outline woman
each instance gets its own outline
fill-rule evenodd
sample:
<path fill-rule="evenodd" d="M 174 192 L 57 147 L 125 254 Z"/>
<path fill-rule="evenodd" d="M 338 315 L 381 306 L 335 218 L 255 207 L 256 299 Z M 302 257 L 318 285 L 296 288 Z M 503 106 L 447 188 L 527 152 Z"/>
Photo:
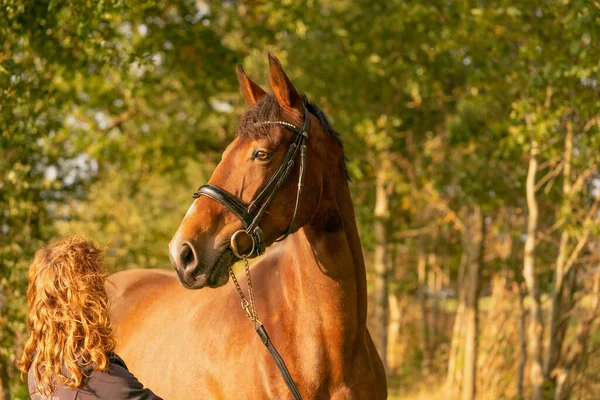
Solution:
<path fill-rule="evenodd" d="M 115 342 L 109 316 L 107 295 L 104 287 L 103 254 L 92 242 L 76 237 L 66 237 L 43 247 L 37 252 L 28 272 L 29 283 L 27 294 L 29 311 L 28 322 L 31 333 L 26 343 L 24 353 L 19 365 L 22 372 L 28 374 L 29 393 L 33 399 L 112 399 L 161 399 L 150 390 L 144 387 L 128 370 L 123 360 L 113 353 Z"/>

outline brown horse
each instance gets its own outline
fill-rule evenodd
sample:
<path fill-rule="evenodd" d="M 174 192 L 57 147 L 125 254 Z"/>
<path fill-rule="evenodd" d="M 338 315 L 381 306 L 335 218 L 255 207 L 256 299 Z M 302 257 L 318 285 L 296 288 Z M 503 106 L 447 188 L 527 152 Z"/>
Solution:
<path fill-rule="evenodd" d="M 302 126 L 304 117 L 310 118 L 311 128 L 306 140 L 304 188 L 299 206 L 295 209 L 300 168 L 296 161 L 289 176 L 275 193 L 260 223 L 265 244 L 272 245 L 251 268 L 258 315 L 284 360 L 303 398 L 362 399 L 381 399 L 387 396 L 385 371 L 366 326 L 367 306 L 367 288 L 365 267 L 348 185 L 342 144 L 324 114 L 293 87 L 277 59 L 270 55 L 270 79 L 273 95 L 267 94 L 238 68 L 238 79 L 249 108 L 242 118 L 235 140 L 226 149 L 209 182 L 233 195 L 243 204 L 249 204 L 265 186 L 296 139 L 296 134 L 285 126 Z M 291 397 L 275 364 L 240 306 L 240 299 L 233 284 L 225 286 L 229 279 L 228 269 L 236 260 L 230 242 L 232 235 L 246 226 L 228 208 L 205 195 L 194 201 L 171 242 L 169 252 L 179 279 L 172 272 L 152 270 L 129 270 L 110 276 L 108 286 L 120 354 L 139 380 L 167 399 L 234 398 L 258 399 Z M 239 254 L 250 253 L 253 237 L 242 234 L 237 242 Z M 285 240 L 275 243 L 289 228 L 293 231 Z M 213 290 L 187 290 L 178 283 L 190 289 L 199 289 L 209 285 Z"/>

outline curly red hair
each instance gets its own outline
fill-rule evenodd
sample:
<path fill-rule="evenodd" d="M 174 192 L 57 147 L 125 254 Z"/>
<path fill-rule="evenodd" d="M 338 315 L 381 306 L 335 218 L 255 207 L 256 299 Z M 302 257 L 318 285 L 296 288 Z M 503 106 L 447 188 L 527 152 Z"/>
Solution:
<path fill-rule="evenodd" d="M 57 384 L 64 385 L 75 388 L 81 386 L 85 377 L 81 367 L 90 366 L 95 370 L 107 370 L 109 366 L 107 352 L 115 350 L 115 342 L 109 317 L 108 300 L 104 285 L 106 276 L 103 267 L 103 252 L 92 242 L 79 237 L 65 237 L 45 246 L 38 250 L 28 272 L 29 284 L 27 294 L 29 311 L 28 325 L 31 332 L 18 367 L 26 374 L 31 368 L 36 377 L 38 393 L 51 398 Z"/>

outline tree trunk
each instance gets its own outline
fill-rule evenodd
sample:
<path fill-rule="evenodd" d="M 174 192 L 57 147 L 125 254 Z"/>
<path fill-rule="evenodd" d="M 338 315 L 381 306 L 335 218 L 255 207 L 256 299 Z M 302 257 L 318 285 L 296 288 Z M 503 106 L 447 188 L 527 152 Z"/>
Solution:
<path fill-rule="evenodd" d="M 524 375 L 527 359 L 526 323 L 526 313 L 524 304 L 525 296 L 525 292 L 522 286 L 522 282 L 517 281 L 515 285 L 517 289 L 518 295 L 519 314 L 518 319 L 518 331 L 520 348 L 519 361 L 517 369 L 517 376 L 516 380 L 517 388 L 517 399 L 524 399 Z"/>
<path fill-rule="evenodd" d="M 479 291 L 479 278 L 483 260 L 485 232 L 485 223 L 480 206 L 476 206 L 469 217 L 468 230 L 470 231 L 469 260 L 466 276 L 468 282 L 465 300 L 465 342 L 464 369 L 462 391 L 462 400 L 474 400 L 476 393 L 476 378 L 477 356 L 478 305 Z"/>
<path fill-rule="evenodd" d="M 564 338 L 557 335 L 562 306 L 562 297 L 564 285 L 565 271 L 565 265 L 567 258 L 567 248 L 569 241 L 569 235 L 565 226 L 564 226 L 561 234 L 559 248 L 553 280 L 551 299 L 551 304 L 549 330 L 548 347 L 544 367 L 544 375 L 547 380 L 551 380 L 552 371 L 558 363 Z M 567 132 L 565 140 L 565 150 L 563 172 L 563 202 L 562 207 L 563 211 L 568 212 L 571 208 L 571 165 L 573 146 L 573 138 L 572 125 L 570 121 L 567 122 Z"/>
<path fill-rule="evenodd" d="M 565 274 L 564 269 L 567 254 L 567 248 L 569 236 L 565 228 L 561 234 L 559 247 L 552 287 L 548 345 L 544 367 L 544 375 L 546 379 L 551 380 L 552 371 L 559 361 L 563 340 L 563 338 L 557 337 L 559 321 L 561 316 L 562 304 L 562 298 Z"/>
<path fill-rule="evenodd" d="M 468 234 L 464 228 L 462 231 L 462 251 L 461 258 L 458 269 L 457 283 L 456 287 L 457 299 L 458 304 L 454 322 L 452 338 L 449 352 L 448 369 L 445 392 L 446 392 L 446 398 L 454 398 L 459 390 L 456 386 L 457 378 L 457 366 L 460 350 L 459 345 L 463 342 L 464 328 L 464 324 L 465 296 L 466 288 L 464 283 L 465 279 L 465 271 L 468 260 L 468 255 L 466 250 L 467 246 Z"/>
<path fill-rule="evenodd" d="M 582 224 L 582 228 L 571 251 L 569 253 L 569 235 L 566 228 L 563 228 L 560 241 L 555 273 L 553 281 L 549 339 L 549 345 L 545 360 L 544 373 L 546 379 L 552 388 L 556 398 L 564 398 L 565 381 L 572 379 L 567 375 L 571 373 L 570 369 L 579 367 L 571 362 L 560 360 L 565 357 L 563 350 L 567 328 L 571 319 L 572 310 L 575 304 L 574 296 L 576 290 L 578 269 L 574 266 L 580 253 L 588 242 L 592 227 L 597 226 L 600 191 L 597 192 L 591 205 L 587 211 Z M 563 209 L 566 214 L 576 207 L 573 202 L 572 194 L 577 192 L 576 188 L 583 175 L 581 175 L 573 185 L 571 174 L 571 161 L 573 149 L 573 139 L 572 124 L 569 120 L 566 125 L 567 134 L 565 142 L 563 197 Z M 583 358 L 577 357 L 572 360 L 578 361 Z M 589 168 L 594 168 L 595 164 L 591 164 Z"/>
<path fill-rule="evenodd" d="M 427 264 L 426 255 L 421 241 L 419 246 L 418 253 L 417 269 L 418 277 L 418 290 L 419 302 L 422 314 L 421 318 L 423 341 L 423 365 L 422 369 L 424 377 L 425 376 L 429 375 L 431 364 L 431 351 L 429 329 L 428 322 L 427 299 L 425 291 L 426 289 L 426 276 Z"/>
<path fill-rule="evenodd" d="M 428 272 L 428 286 L 430 290 L 431 302 L 430 323 L 429 321 L 430 331 L 430 344 L 432 353 L 436 352 L 438 336 L 437 332 L 438 320 L 438 310 L 439 302 L 438 281 L 440 277 L 438 273 L 437 262 L 437 258 L 435 253 L 431 252 L 428 255 L 428 263 L 429 267 Z"/>
<path fill-rule="evenodd" d="M 374 264 L 376 276 L 375 283 L 375 341 L 384 365 L 387 371 L 387 352 L 389 311 L 388 296 L 388 278 L 390 269 L 388 264 L 388 226 L 390 213 L 389 210 L 389 203 L 393 188 L 392 184 L 388 179 L 389 161 L 386 161 L 384 156 L 377 174 L 376 184 L 375 217 L 374 227 L 375 235 L 375 247 Z"/>
<path fill-rule="evenodd" d="M 0 361 L 0 400 L 7 400 L 11 399 L 10 388 L 10 382 L 8 370 L 8 364 L 7 360 L 3 357 Z"/>
<path fill-rule="evenodd" d="M 527 236 L 524 248 L 524 252 L 523 275 L 530 299 L 529 310 L 530 317 L 528 331 L 528 358 L 530 362 L 530 378 L 532 389 L 532 400 L 543 400 L 543 393 L 542 346 L 543 330 L 541 302 L 537 275 L 535 271 L 535 252 L 538 216 L 538 206 L 535 193 L 536 180 L 538 147 L 536 142 L 532 142 L 526 185 L 527 206 L 529 211 L 527 221 Z"/>
<path fill-rule="evenodd" d="M 400 329 L 402 316 L 402 310 L 400 306 L 401 302 L 397 295 L 389 294 L 388 300 L 390 315 L 390 321 L 388 331 L 388 346 L 387 365 L 390 373 L 394 373 L 398 365 L 397 351 L 394 351 L 397 343 Z"/>
<path fill-rule="evenodd" d="M 575 384 L 577 375 L 585 367 L 587 356 L 590 351 L 588 348 L 591 336 L 596 332 L 600 301 L 600 273 L 596 272 L 594 278 L 592 292 L 590 298 L 589 314 L 580 324 L 578 333 L 571 343 L 562 365 L 558 365 L 556 369 L 556 385 L 554 393 L 554 400 L 566 400 L 571 398 L 572 391 Z"/>

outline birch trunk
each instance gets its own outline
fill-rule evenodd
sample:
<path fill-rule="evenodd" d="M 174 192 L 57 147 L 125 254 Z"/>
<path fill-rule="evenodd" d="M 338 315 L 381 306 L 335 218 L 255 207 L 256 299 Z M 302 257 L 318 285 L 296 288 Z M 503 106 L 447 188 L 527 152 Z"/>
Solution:
<path fill-rule="evenodd" d="M 532 142 L 526 184 L 526 192 L 528 212 L 527 225 L 527 236 L 524 248 L 524 252 L 523 275 L 530 299 L 529 310 L 530 317 L 528 329 L 528 358 L 530 362 L 530 379 L 532 390 L 532 400 L 543 400 L 543 384 L 544 380 L 542 366 L 542 343 L 543 333 L 542 312 L 539 285 L 535 268 L 535 252 L 538 217 L 538 206 L 535 191 L 537 166 L 538 146 L 536 142 Z"/>
<path fill-rule="evenodd" d="M 388 180 L 389 161 L 386 161 L 384 156 L 377 174 L 376 184 L 375 219 L 374 225 L 375 237 L 375 247 L 374 264 L 376 276 L 375 283 L 375 341 L 384 365 L 387 371 L 387 352 L 389 311 L 388 296 L 388 278 L 389 274 L 388 239 L 389 205 L 391 194 L 391 184 Z"/>
<path fill-rule="evenodd" d="M 397 352 L 394 351 L 398 338 L 401 324 L 402 312 L 400 305 L 400 300 L 397 295 L 389 294 L 388 300 L 390 315 L 390 321 L 388 331 L 388 348 L 387 365 L 390 373 L 394 373 L 398 366 Z"/>

